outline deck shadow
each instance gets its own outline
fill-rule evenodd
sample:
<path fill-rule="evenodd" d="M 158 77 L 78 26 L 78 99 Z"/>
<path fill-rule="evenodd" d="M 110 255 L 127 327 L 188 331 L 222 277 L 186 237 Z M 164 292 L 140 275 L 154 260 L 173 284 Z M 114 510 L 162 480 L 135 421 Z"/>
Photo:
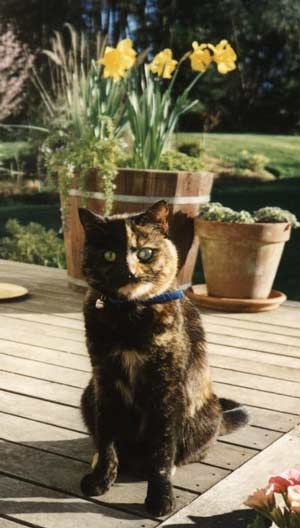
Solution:
<path fill-rule="evenodd" d="M 168 528 L 237 528 L 247 528 L 248 524 L 254 521 L 257 515 L 255 511 L 251 510 L 235 510 L 235 511 L 217 515 L 207 517 L 197 516 L 188 516 L 191 522 L 176 524 L 172 524 L 168 525 Z M 266 520 L 265 521 L 265 527 L 268 528 L 273 524 Z"/>
<path fill-rule="evenodd" d="M 86 437 L 67 440 L 49 440 L 17 443 L 10 441 L 2 442 L 1 447 L 3 462 L 0 466 L 0 512 L 7 515 L 22 513 L 51 513 L 81 511 L 92 513 L 99 511 L 99 507 L 105 508 L 103 515 L 123 520 L 125 514 L 127 519 L 151 519 L 144 506 L 144 501 L 146 494 L 146 482 L 125 472 L 120 472 L 117 481 L 108 494 L 86 500 L 82 495 L 80 489 L 81 478 L 90 471 L 90 461 L 95 451 L 90 437 Z M 10 485 L 5 485 L 3 480 L 7 480 Z M 58 499 L 68 499 L 62 502 Z"/>

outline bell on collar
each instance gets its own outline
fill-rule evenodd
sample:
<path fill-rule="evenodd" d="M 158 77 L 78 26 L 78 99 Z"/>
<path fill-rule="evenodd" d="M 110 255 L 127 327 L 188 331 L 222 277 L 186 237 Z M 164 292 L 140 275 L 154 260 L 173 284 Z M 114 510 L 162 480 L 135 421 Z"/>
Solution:
<path fill-rule="evenodd" d="M 98 298 L 95 303 L 95 308 L 98 309 L 102 309 L 104 306 L 104 301 L 100 298 Z"/>

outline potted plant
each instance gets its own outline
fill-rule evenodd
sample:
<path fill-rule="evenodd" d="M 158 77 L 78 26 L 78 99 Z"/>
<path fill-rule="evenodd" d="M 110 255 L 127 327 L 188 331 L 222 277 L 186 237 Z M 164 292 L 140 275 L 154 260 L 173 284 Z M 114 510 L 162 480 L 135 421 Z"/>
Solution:
<path fill-rule="evenodd" d="M 80 258 L 83 241 L 83 234 L 77 211 L 84 201 L 89 208 L 101 214 L 130 212 L 143 210 L 150 204 L 161 199 L 167 200 L 171 209 L 171 236 L 179 250 L 180 264 L 179 280 L 182 286 L 190 283 L 197 254 L 197 241 L 194 236 L 193 218 L 198 214 L 200 205 L 209 201 L 213 175 L 203 170 L 200 163 L 183 154 L 179 164 L 178 153 L 171 155 L 166 152 L 180 115 L 186 112 L 198 102 L 189 100 L 191 90 L 211 63 L 215 62 L 221 75 L 235 69 L 236 54 L 226 40 L 217 45 L 193 43 L 193 50 L 184 55 L 179 62 L 173 59 L 172 50 L 166 49 L 156 55 L 150 64 L 143 66 L 128 38 L 118 43 L 117 48 L 103 47 L 100 60 L 91 62 L 91 69 L 83 74 L 77 69 L 75 73 L 79 78 L 76 89 L 72 85 L 65 97 L 68 102 L 68 117 L 71 125 L 63 132 L 64 140 L 58 149 L 46 144 L 44 151 L 48 151 L 48 165 L 60 173 L 59 180 L 64 203 L 68 202 L 64 234 L 67 253 L 67 263 L 69 280 L 72 285 L 83 285 Z M 192 69 L 197 73 L 192 81 L 177 98 L 173 98 L 172 90 L 180 67 L 186 60 L 190 60 Z M 106 145 L 109 151 L 108 162 L 105 153 Z M 60 67 L 56 59 L 56 68 Z M 67 83 L 71 76 L 66 76 Z"/>
<path fill-rule="evenodd" d="M 199 217 L 195 220 L 196 232 L 200 242 L 201 255 L 206 283 L 208 296 L 219 298 L 236 299 L 267 299 L 270 295 L 273 283 L 284 247 L 285 242 L 289 240 L 292 227 L 299 227 L 296 217 L 291 213 L 276 207 L 267 207 L 260 209 L 252 214 L 246 211 L 237 212 L 218 203 L 211 203 L 201 207 Z"/>

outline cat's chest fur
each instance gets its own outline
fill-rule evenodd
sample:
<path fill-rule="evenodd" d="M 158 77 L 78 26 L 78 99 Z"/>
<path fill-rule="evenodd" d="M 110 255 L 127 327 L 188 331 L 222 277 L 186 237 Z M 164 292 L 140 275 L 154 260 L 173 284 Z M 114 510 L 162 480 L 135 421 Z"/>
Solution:
<path fill-rule="evenodd" d="M 100 348 L 107 351 L 112 356 L 120 356 L 122 365 L 135 364 L 141 363 L 137 359 L 140 354 L 151 354 L 165 339 L 175 337 L 179 330 L 180 310 L 178 306 L 166 306 L 162 305 L 152 306 L 145 306 L 141 305 L 133 306 L 110 306 L 97 310 L 95 307 L 94 297 L 85 305 L 85 314 L 86 332 L 88 340 L 98 343 Z"/>

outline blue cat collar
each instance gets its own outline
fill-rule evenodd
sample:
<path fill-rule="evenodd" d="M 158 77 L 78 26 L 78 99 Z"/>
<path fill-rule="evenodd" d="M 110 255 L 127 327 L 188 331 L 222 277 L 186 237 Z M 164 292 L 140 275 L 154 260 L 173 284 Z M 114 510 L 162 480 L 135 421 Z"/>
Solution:
<path fill-rule="evenodd" d="M 177 291 L 168 292 L 143 300 L 129 300 L 118 298 L 107 297 L 106 299 L 97 299 L 96 303 L 96 307 L 102 307 L 105 302 L 114 305 L 131 304 L 129 305 L 138 304 L 142 305 L 157 304 L 161 304 L 180 299 L 184 298 L 184 294 L 183 290 L 175 290 Z"/>

